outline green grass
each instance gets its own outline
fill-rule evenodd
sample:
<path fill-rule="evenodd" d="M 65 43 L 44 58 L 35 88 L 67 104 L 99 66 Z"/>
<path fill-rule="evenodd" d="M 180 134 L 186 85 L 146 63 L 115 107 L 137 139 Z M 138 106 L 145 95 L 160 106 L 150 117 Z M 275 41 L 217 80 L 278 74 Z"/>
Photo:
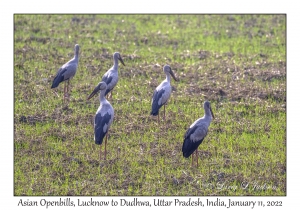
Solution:
<path fill-rule="evenodd" d="M 14 195 L 21 195 L 286 195 L 286 15 L 14 15 Z M 107 160 L 99 160 L 99 147 L 93 142 L 93 117 L 99 105 L 98 96 L 87 102 L 86 98 L 105 73 L 112 65 L 112 53 L 120 51 L 126 66 L 120 65 L 119 74 L 120 78 L 111 101 L 115 111 L 115 116 L 109 135 Z M 199 168 L 191 167 L 191 160 L 183 158 L 181 148 L 185 131 L 193 122 L 204 114 L 203 105 L 204 100 L 210 100 L 216 117 L 211 124 L 208 135 L 199 147 Z M 167 117 L 166 121 L 161 120 L 158 126 L 156 117 L 150 117 L 152 91 L 165 77 L 161 67 L 165 64 L 170 64 L 180 82 L 171 81 L 174 90 L 166 109 Z M 72 57 L 75 43 L 80 45 L 79 69 L 71 82 L 71 99 L 67 105 L 62 104 L 63 85 L 58 86 L 57 95 L 49 88 L 58 68 Z M 258 190 L 253 186 L 265 184 L 273 189 Z M 246 183 L 250 184 L 245 190 L 240 186 Z M 236 186 L 236 190 L 225 188 L 225 186 Z"/>

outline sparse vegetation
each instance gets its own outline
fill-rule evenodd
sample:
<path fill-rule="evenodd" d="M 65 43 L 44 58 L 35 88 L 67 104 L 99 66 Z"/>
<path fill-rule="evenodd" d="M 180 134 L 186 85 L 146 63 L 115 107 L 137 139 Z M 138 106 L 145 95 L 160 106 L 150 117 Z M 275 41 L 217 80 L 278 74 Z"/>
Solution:
<path fill-rule="evenodd" d="M 286 15 L 22 15 L 18 14 L 14 18 L 14 195 L 203 195 L 286 195 Z M 126 66 L 120 66 L 119 74 L 120 78 L 111 103 L 115 110 L 115 117 L 109 134 L 107 161 L 99 161 L 99 147 L 93 142 L 93 117 L 99 105 L 99 99 L 95 96 L 90 102 L 85 99 L 100 80 L 105 71 L 112 66 L 112 54 L 116 51 L 120 52 Z M 200 164 L 199 168 L 191 168 L 190 159 L 183 158 L 181 151 L 184 133 L 192 122 L 203 115 L 203 100 L 210 100 L 215 116 L 207 136 L 199 148 Z M 154 89 L 165 77 L 161 67 L 165 64 L 170 64 L 180 82 L 172 81 L 173 92 L 166 108 L 167 118 L 158 125 L 155 117 L 150 117 L 151 97 Z M 56 90 L 59 97 L 50 88 L 54 76 L 58 68 L 72 57 L 75 43 L 80 45 L 79 69 L 71 82 L 71 98 L 68 104 L 62 104 L 63 84 Z M 267 189 L 259 189 L 255 186 L 266 186 Z M 238 186 L 234 191 L 230 186 Z M 248 183 L 249 187 L 243 188 Z"/>

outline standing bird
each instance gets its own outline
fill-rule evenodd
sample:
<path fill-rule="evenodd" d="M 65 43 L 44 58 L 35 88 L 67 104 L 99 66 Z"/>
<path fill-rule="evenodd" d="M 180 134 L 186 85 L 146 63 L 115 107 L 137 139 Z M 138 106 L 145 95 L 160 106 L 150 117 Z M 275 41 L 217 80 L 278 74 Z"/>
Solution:
<path fill-rule="evenodd" d="M 114 64 L 103 76 L 101 80 L 107 84 L 107 88 L 105 93 L 105 97 L 109 92 L 111 93 L 110 96 L 112 99 L 112 91 L 113 89 L 116 85 L 118 81 L 118 59 L 125 67 L 125 65 L 119 52 L 116 52 L 113 54 Z"/>
<path fill-rule="evenodd" d="M 107 154 L 106 148 L 108 135 L 108 131 L 113 121 L 114 115 L 114 110 L 110 103 L 106 100 L 105 95 L 107 88 L 107 86 L 105 82 L 100 82 L 87 99 L 88 100 L 91 98 L 100 90 L 100 105 L 96 113 L 94 121 L 94 139 L 96 144 L 101 146 L 100 147 L 100 160 L 101 158 L 101 147 L 103 140 L 103 139 L 106 134 L 105 145 L 104 159 L 106 159 L 106 152 Z"/>
<path fill-rule="evenodd" d="M 198 168 L 198 147 L 202 142 L 207 134 L 210 123 L 214 117 L 214 115 L 212 111 L 211 106 L 209 101 L 205 101 L 204 103 L 204 107 L 205 113 L 203 117 L 196 120 L 189 128 L 185 134 L 184 139 L 185 137 L 182 148 L 183 155 L 186 159 L 187 158 L 196 150 L 197 165 Z M 193 154 L 192 157 L 192 166 L 193 164 Z"/>
<path fill-rule="evenodd" d="M 62 66 L 58 71 L 53 81 L 51 88 L 56 88 L 61 82 L 65 81 L 68 81 L 67 88 L 66 87 L 66 82 L 65 82 L 64 87 L 64 96 L 63 101 L 65 101 L 65 98 L 69 96 L 68 91 L 69 93 L 69 82 L 71 78 L 73 78 L 76 72 L 78 66 L 79 54 L 79 46 L 77 43 L 75 46 L 75 54 L 73 58 Z"/>
<path fill-rule="evenodd" d="M 164 71 L 166 75 L 166 79 L 156 88 L 153 94 L 152 101 L 152 110 L 150 114 L 154 116 L 157 116 L 158 114 L 158 123 L 159 121 L 159 110 L 164 104 L 164 120 L 165 118 L 165 105 L 170 97 L 172 90 L 171 86 L 170 81 L 171 80 L 170 75 L 174 78 L 175 81 L 178 81 L 169 65 L 165 65 L 163 68 L 163 72 Z"/>

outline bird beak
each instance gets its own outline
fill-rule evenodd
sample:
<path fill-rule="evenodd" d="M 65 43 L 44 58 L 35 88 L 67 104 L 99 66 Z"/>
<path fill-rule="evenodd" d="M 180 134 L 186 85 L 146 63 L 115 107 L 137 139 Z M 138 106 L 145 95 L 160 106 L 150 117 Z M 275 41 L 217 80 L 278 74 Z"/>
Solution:
<path fill-rule="evenodd" d="M 98 84 L 97 88 L 96 86 L 92 93 L 88 96 L 87 100 L 91 99 L 100 89 L 100 87 Z"/>
<path fill-rule="evenodd" d="M 121 56 L 117 59 L 119 59 L 121 63 L 125 66 L 125 65 L 121 57 Z"/>
<path fill-rule="evenodd" d="M 170 73 L 172 77 L 173 77 L 175 81 L 178 81 L 174 74 L 172 70 L 170 70 Z"/>
<path fill-rule="evenodd" d="M 212 115 L 213 118 L 215 118 L 211 108 L 210 106 L 210 111 Z"/>

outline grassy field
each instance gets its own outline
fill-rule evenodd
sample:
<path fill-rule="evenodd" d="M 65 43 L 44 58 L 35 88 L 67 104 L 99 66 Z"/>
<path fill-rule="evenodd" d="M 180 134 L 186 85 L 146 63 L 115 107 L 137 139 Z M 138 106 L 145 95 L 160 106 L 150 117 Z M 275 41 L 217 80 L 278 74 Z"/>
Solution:
<path fill-rule="evenodd" d="M 14 20 L 14 195 L 195 195 L 286 195 L 286 15 L 15 15 Z M 111 103 L 115 111 L 115 116 L 109 135 L 107 160 L 99 160 L 99 146 L 94 144 L 93 117 L 99 105 L 99 96 L 87 101 L 87 97 L 112 65 L 112 53 L 120 51 L 126 66 L 120 65 L 118 82 Z M 191 167 L 191 159 L 183 158 L 181 151 L 185 131 L 193 122 L 204 114 L 203 103 L 206 99 L 211 102 L 215 117 L 211 124 L 207 137 L 199 147 L 199 168 Z M 171 66 L 179 81 L 172 80 L 173 91 L 166 109 L 167 119 L 157 123 L 157 118 L 150 116 L 152 94 L 155 88 L 165 77 L 162 68 L 165 63 Z M 74 56 L 74 46 L 77 42 L 80 46 L 79 68 L 71 83 L 71 92 L 70 103 L 62 104 L 63 83 L 56 90 L 58 96 L 50 88 L 53 79 L 59 67 Z"/>

